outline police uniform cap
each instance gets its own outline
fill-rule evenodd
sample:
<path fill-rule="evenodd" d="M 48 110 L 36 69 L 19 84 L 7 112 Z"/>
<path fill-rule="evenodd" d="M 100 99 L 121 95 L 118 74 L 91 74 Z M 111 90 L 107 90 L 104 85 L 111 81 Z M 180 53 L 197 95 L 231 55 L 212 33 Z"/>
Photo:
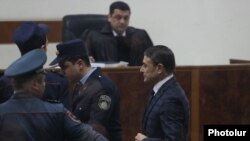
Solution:
<path fill-rule="evenodd" d="M 83 42 L 81 39 L 76 39 L 68 41 L 58 44 L 56 47 L 57 49 L 57 57 L 48 65 L 54 65 L 61 62 L 62 61 L 66 58 L 74 57 L 78 56 L 82 56 L 87 55 L 87 51 Z"/>
<path fill-rule="evenodd" d="M 37 24 L 33 22 L 24 22 L 24 23 L 17 27 L 13 34 L 13 41 L 15 42 L 19 49 L 22 55 L 33 49 L 40 48 L 41 48 L 42 45 L 46 44 L 46 37 L 49 30 L 48 26 L 45 24 Z"/>
<path fill-rule="evenodd" d="M 44 71 L 43 69 L 43 65 L 44 65 L 47 59 L 47 57 L 45 53 L 42 49 L 35 49 L 25 54 L 12 63 L 9 67 L 5 70 L 4 75 L 10 77 L 16 77 L 30 75 L 34 75 L 40 73 Z"/>

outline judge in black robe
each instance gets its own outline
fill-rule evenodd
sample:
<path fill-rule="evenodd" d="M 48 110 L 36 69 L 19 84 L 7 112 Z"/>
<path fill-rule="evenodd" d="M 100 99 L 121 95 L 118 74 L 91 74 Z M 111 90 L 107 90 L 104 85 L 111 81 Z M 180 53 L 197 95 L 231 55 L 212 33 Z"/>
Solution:
<path fill-rule="evenodd" d="M 130 66 L 138 66 L 142 64 L 143 54 L 144 51 L 148 48 L 153 46 L 153 44 L 149 36 L 146 31 L 141 29 L 137 29 L 133 27 L 128 27 L 126 31 L 126 36 L 115 37 L 112 32 L 110 25 L 106 25 L 101 31 L 102 32 L 93 31 L 89 32 L 87 36 L 84 39 L 89 52 L 89 55 L 93 57 L 97 62 L 101 61 L 102 62 L 116 62 L 123 61 L 128 62 Z"/>
<path fill-rule="evenodd" d="M 136 28 L 129 26 L 128 27 L 131 13 L 130 8 L 126 3 L 121 1 L 117 1 L 110 5 L 110 10 L 108 16 L 108 23 L 99 31 L 91 31 L 87 30 L 83 33 L 82 38 L 85 42 L 89 55 L 97 62 L 116 62 L 123 61 L 128 62 L 130 66 L 137 66 L 142 65 L 143 54 L 146 49 L 153 46 L 153 44 L 148 34 L 145 30 Z"/>

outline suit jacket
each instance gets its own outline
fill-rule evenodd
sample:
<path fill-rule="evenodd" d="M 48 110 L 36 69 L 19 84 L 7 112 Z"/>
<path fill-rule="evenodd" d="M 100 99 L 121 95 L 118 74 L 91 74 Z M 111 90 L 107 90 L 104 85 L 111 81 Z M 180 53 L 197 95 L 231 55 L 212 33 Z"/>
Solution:
<path fill-rule="evenodd" d="M 146 109 L 143 118 L 142 129 L 144 134 L 149 137 L 144 141 L 149 141 L 151 140 L 156 141 L 160 141 L 164 140 L 169 141 L 186 141 L 187 139 L 189 125 L 190 115 L 189 103 L 187 98 L 183 90 L 180 86 L 176 81 L 175 76 L 168 81 L 164 84 L 163 84 L 154 97 L 151 102 Z"/>
<path fill-rule="evenodd" d="M 153 46 L 153 44 L 148 34 L 145 30 L 132 27 L 128 27 L 126 31 L 126 37 L 122 37 L 118 38 L 114 37 L 110 24 L 105 25 L 100 32 L 87 30 L 83 33 L 82 37 L 85 42 L 89 52 L 89 55 L 93 56 L 96 61 L 99 62 L 115 62 L 124 61 L 129 62 L 130 67 L 131 66 L 137 66 L 142 65 L 143 56 L 146 49 Z"/>
<path fill-rule="evenodd" d="M 100 68 L 97 68 L 88 78 L 84 84 L 80 86 L 79 91 L 73 94 L 73 113 L 82 121 L 90 124 L 98 131 L 104 135 L 109 138 L 110 141 L 121 141 L 122 137 L 122 132 L 120 122 L 120 96 L 117 88 L 111 80 L 105 76 L 101 74 Z"/>

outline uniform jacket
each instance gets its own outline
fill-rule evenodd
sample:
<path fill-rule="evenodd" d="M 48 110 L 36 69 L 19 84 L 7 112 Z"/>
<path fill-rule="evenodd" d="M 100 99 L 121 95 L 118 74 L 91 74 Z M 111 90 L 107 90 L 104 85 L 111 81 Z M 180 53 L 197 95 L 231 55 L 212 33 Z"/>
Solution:
<path fill-rule="evenodd" d="M 0 103 L 2 103 L 6 101 L 12 96 L 13 92 L 13 87 L 11 83 L 11 79 L 5 76 L 1 76 L 0 79 Z"/>
<path fill-rule="evenodd" d="M 43 101 L 37 98 L 30 93 L 26 92 L 22 92 L 12 95 L 14 96 L 4 103 L 0 104 L 0 140 L 3 141 L 61 141 L 66 140 L 77 141 L 81 140 L 100 141 L 106 141 L 106 139 L 97 132 L 93 131 L 91 127 L 87 125 L 82 123 L 74 117 L 72 113 L 65 109 L 63 105 L 58 103 L 51 103 Z"/>
<path fill-rule="evenodd" d="M 162 86 L 158 91 L 146 109 L 144 115 L 143 119 L 142 128 L 144 134 L 149 137 L 145 141 L 172 141 L 186 141 L 187 139 L 189 124 L 190 116 L 189 103 L 187 98 L 183 90 L 180 86 L 176 81 L 175 76 L 168 81 L 164 84 Z"/>
<path fill-rule="evenodd" d="M 117 88 L 111 80 L 105 76 L 101 74 L 100 68 L 97 68 L 89 77 L 84 84 L 80 88 L 79 92 L 73 94 L 73 111 L 76 116 L 83 122 L 89 123 L 104 135 L 105 135 L 112 141 L 121 141 L 122 136 L 121 132 L 120 117 L 120 98 L 119 93 Z"/>
<path fill-rule="evenodd" d="M 50 71 L 46 73 L 46 83 L 45 90 L 44 94 L 42 98 L 43 99 L 47 101 L 57 101 L 63 103 L 65 107 L 69 109 L 71 107 L 70 102 L 70 97 L 69 93 L 68 82 L 66 78 L 62 75 L 55 72 L 50 72 Z M 0 103 L 1 103 L 7 100 L 12 96 L 13 92 L 13 86 L 12 86 L 10 78 L 6 77 L 7 76 L 2 76 L 0 79 L 0 96 L 1 98 Z"/>
<path fill-rule="evenodd" d="M 63 103 L 63 104 L 66 108 L 70 109 L 71 105 L 70 100 L 69 87 L 68 80 L 62 75 L 58 73 L 54 72 L 47 72 L 46 77 L 46 82 L 45 91 L 42 99 L 49 101 L 51 101 L 55 100 L 59 102 Z"/>
<path fill-rule="evenodd" d="M 145 50 L 150 47 L 154 45 L 153 44 L 148 34 L 145 30 L 132 27 L 128 27 L 126 31 L 126 37 L 122 38 L 122 37 L 118 39 L 118 38 L 114 37 L 109 23 L 108 25 L 104 26 L 100 32 L 94 31 L 89 32 L 88 29 L 83 35 L 83 39 L 85 42 L 89 52 L 89 55 L 94 57 L 95 61 L 100 62 L 108 62 L 115 62 L 124 61 L 129 62 L 130 67 L 131 66 L 138 66 L 142 64 L 143 55 Z"/>

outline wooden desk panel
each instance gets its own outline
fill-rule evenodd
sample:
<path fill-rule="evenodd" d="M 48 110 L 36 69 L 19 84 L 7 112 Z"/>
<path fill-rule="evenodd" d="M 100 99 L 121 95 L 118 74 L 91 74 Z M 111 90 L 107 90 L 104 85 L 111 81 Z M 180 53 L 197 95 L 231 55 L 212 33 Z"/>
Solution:
<path fill-rule="evenodd" d="M 248 88 L 250 83 L 250 67 L 235 67 L 235 69 L 231 68 L 227 68 L 210 71 L 204 70 L 200 70 L 200 106 L 199 104 L 200 110 L 200 136 L 203 133 L 203 125 L 208 124 L 250 124 L 250 108 L 249 104 L 250 98 L 250 93 Z M 203 140 L 203 136 L 200 137 L 200 140 Z"/>

